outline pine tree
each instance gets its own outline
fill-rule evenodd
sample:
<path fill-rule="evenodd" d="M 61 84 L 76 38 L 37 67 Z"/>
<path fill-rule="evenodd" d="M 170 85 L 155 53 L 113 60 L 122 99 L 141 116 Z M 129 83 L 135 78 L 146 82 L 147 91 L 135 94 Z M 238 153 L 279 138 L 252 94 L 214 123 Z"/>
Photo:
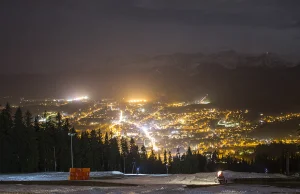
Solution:
<path fill-rule="evenodd" d="M 89 145 L 89 136 L 88 132 L 83 132 L 81 135 L 81 140 L 80 138 L 81 146 L 81 162 L 82 160 L 81 167 L 83 168 L 87 166 L 88 164 L 88 153 L 91 151 Z"/>
<path fill-rule="evenodd" d="M 298 140 L 300 140 L 300 123 L 299 125 L 299 129 L 297 130 L 298 132 Z M 300 150 L 300 144 L 298 144 L 298 150 Z M 299 163 L 299 167 L 300 169 L 300 165 Z"/>
<path fill-rule="evenodd" d="M 46 121 L 42 126 L 43 130 L 42 131 L 42 138 L 41 142 L 43 147 L 42 146 L 44 157 L 44 165 L 45 171 L 54 171 L 55 169 L 55 162 L 54 151 L 58 141 L 58 132 L 55 124 L 50 116 L 46 117 L 48 116 L 46 111 L 43 116 L 48 118 L 46 120 Z"/>
<path fill-rule="evenodd" d="M 176 157 L 174 157 L 172 164 L 172 173 L 182 173 L 181 164 L 180 148 L 179 147 L 177 148 Z"/>
<path fill-rule="evenodd" d="M 168 164 L 167 159 L 167 151 L 165 149 L 164 154 L 164 159 L 163 157 L 164 162 L 164 165 L 167 165 Z"/>
<path fill-rule="evenodd" d="M 121 139 L 121 151 L 122 161 L 122 165 L 121 165 L 124 172 L 124 170 L 124 168 L 126 172 L 123 173 L 125 173 L 129 170 L 127 169 L 132 165 L 129 165 L 130 161 L 128 159 L 129 152 L 128 149 L 128 145 L 127 141 L 123 136 Z M 127 159 L 127 163 L 126 161 Z"/>
<path fill-rule="evenodd" d="M 195 162 L 194 157 L 191 150 L 190 146 L 189 145 L 188 150 L 184 158 L 183 169 L 184 173 L 193 173 L 195 168 L 196 160 Z"/>
<path fill-rule="evenodd" d="M 168 173 L 173 171 L 173 168 L 172 170 L 173 166 L 173 163 L 171 151 L 169 151 L 168 154 Z"/>
<path fill-rule="evenodd" d="M 62 130 L 62 117 L 60 113 L 61 112 L 57 112 L 56 119 L 57 128 L 58 130 Z"/>
<path fill-rule="evenodd" d="M 90 168 L 94 171 L 97 170 L 97 163 L 100 163 L 99 156 L 97 153 L 98 151 L 98 140 L 97 135 L 95 130 L 92 130 L 90 134 L 89 144 L 89 148 L 88 159 Z"/>
<path fill-rule="evenodd" d="M 95 159 L 94 154 L 95 156 L 95 149 L 93 149 L 94 142 L 96 135 L 95 130 L 93 130 L 89 133 L 88 144 L 88 148 L 89 152 L 87 154 L 87 159 L 88 163 L 87 165 L 92 169 L 90 170 L 95 171 L 95 164 L 94 166 Z"/>
<path fill-rule="evenodd" d="M 32 115 L 28 110 L 27 112 L 26 110 L 24 119 L 25 121 L 25 127 L 29 128 L 32 127 L 32 118 L 33 120 Z"/>
<path fill-rule="evenodd" d="M 18 107 L 14 115 L 13 126 L 12 134 L 14 139 L 16 142 L 12 145 L 13 147 L 13 160 L 11 161 L 12 167 L 16 173 L 20 171 L 23 172 L 27 172 L 27 154 L 29 149 L 28 148 L 29 143 L 28 141 L 29 137 L 28 134 L 25 129 L 25 124 L 24 126 L 22 111 L 20 107 Z"/>
<path fill-rule="evenodd" d="M 0 116 L 0 172 L 11 172 L 17 170 L 13 168 L 11 164 L 11 160 L 13 160 L 13 147 L 11 146 L 14 142 L 15 141 L 13 137 L 12 131 L 12 127 L 13 123 L 12 124 L 11 110 L 10 105 L 7 103 L 5 108 L 1 111 Z"/>
<path fill-rule="evenodd" d="M 29 141 L 27 157 L 28 164 L 28 172 L 37 172 L 38 170 L 39 153 L 38 148 L 38 140 L 37 133 L 35 130 L 33 126 L 32 120 L 32 116 L 30 112 L 28 111 L 26 111 L 25 116 L 25 124 L 26 130 L 28 133 Z"/>
<path fill-rule="evenodd" d="M 120 155 L 118 141 L 116 138 L 112 138 L 111 140 L 110 138 L 110 160 L 109 158 L 110 164 L 110 170 L 120 170 L 120 157 L 121 157 Z"/>
<path fill-rule="evenodd" d="M 73 156 L 74 168 L 80 168 L 83 166 L 81 166 L 83 161 L 82 154 L 82 150 L 86 149 L 85 148 L 82 144 L 82 140 L 81 139 L 83 134 L 81 134 L 84 132 L 81 132 L 80 136 L 76 131 L 74 127 L 72 127 L 70 131 L 72 132 L 70 133 L 75 133 L 75 135 L 71 137 L 72 136 L 69 136 L 70 142 L 72 137 L 72 142 Z M 70 145 L 70 150 L 71 148 L 71 143 Z M 71 160 L 70 161 L 71 163 Z"/>
<path fill-rule="evenodd" d="M 143 144 L 141 148 L 140 159 L 140 165 L 138 166 L 140 170 L 141 173 L 148 173 L 148 169 L 147 164 L 148 162 L 147 161 L 148 157 L 147 159 L 147 153 L 146 149 L 144 145 Z"/>
<path fill-rule="evenodd" d="M 128 151 L 128 144 L 126 139 L 122 137 L 121 140 L 121 152 L 122 156 L 123 156 L 127 157 L 129 152 Z"/>
<path fill-rule="evenodd" d="M 171 151 L 169 151 L 168 156 L 168 163 L 171 164 L 172 162 L 172 156 Z"/>
<path fill-rule="evenodd" d="M 155 159 L 154 166 L 155 164 L 154 169 L 154 173 L 158 173 L 162 174 L 160 173 L 165 173 L 165 166 L 167 166 L 163 164 L 160 154 L 159 153 L 156 161 Z"/>
<path fill-rule="evenodd" d="M 131 164 L 131 172 L 134 173 L 134 169 L 135 170 L 138 165 L 139 167 L 140 161 L 140 157 L 138 151 L 138 147 L 135 143 L 134 139 L 132 138 L 131 137 L 130 144 L 130 148 L 128 160 L 129 164 Z"/>
<path fill-rule="evenodd" d="M 110 152 L 110 148 L 108 136 L 108 135 L 107 131 L 105 134 L 104 143 L 103 157 L 104 165 L 104 169 L 105 171 L 109 170 L 109 161 L 110 155 L 109 157 Z"/>
<path fill-rule="evenodd" d="M 58 157 L 57 162 L 58 166 L 58 170 L 63 171 L 68 171 L 71 166 L 71 161 L 70 148 L 71 140 L 68 134 L 70 132 L 71 128 L 70 124 L 68 119 L 62 120 L 62 125 L 60 128 L 59 120 L 59 116 L 57 116 L 57 123 L 58 129 L 62 129 L 60 130 L 59 131 L 60 135 L 59 142 L 59 147 L 60 147 L 58 151 L 60 151 L 56 154 Z M 74 138 L 73 136 L 72 138 Z"/>
<path fill-rule="evenodd" d="M 41 127 L 40 123 L 39 122 L 39 116 L 36 116 L 34 120 L 34 125 L 33 127 L 35 131 L 37 137 L 38 153 L 39 158 L 38 159 L 38 171 L 45 171 L 45 148 L 44 150 L 45 144 L 44 140 L 45 138 L 45 129 Z"/>
<path fill-rule="evenodd" d="M 96 163 L 97 167 L 97 170 L 104 170 L 104 145 L 102 139 L 103 139 L 102 134 L 100 129 L 98 129 L 97 137 L 98 141 L 97 153 L 97 157 L 100 162 L 98 162 Z"/>
<path fill-rule="evenodd" d="M 156 157 L 153 149 L 152 148 L 148 161 L 148 167 L 149 171 L 147 172 L 153 174 L 155 171 L 155 167 L 154 169 L 155 165 Z"/>

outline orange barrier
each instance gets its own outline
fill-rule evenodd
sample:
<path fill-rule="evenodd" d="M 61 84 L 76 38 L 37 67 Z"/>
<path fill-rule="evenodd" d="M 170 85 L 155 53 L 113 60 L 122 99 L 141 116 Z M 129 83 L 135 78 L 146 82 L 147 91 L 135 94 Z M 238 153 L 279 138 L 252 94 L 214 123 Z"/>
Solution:
<path fill-rule="evenodd" d="M 88 180 L 89 178 L 90 172 L 90 168 L 70 168 L 69 172 L 70 172 L 69 180 Z"/>

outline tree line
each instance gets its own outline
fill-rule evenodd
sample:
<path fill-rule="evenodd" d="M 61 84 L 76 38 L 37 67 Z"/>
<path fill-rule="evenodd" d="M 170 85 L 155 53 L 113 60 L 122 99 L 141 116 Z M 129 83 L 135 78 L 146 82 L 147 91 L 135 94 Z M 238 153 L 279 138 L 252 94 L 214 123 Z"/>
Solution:
<path fill-rule="evenodd" d="M 21 108 L 17 108 L 14 115 L 9 104 L 0 112 L 0 173 L 18 173 L 56 171 L 68 171 L 71 166 L 71 138 L 67 133 L 76 133 L 72 138 L 73 144 L 74 166 L 78 168 L 89 167 L 93 171 L 119 171 L 127 173 L 145 173 L 149 174 L 162 173 L 192 173 L 223 170 L 227 169 L 236 171 L 263 172 L 267 168 L 272 172 L 283 172 L 287 155 L 285 150 L 292 150 L 289 152 L 291 171 L 299 171 L 300 158 L 294 147 L 286 147 L 275 144 L 271 146 L 262 145 L 257 147 L 255 153 L 255 158 L 251 161 L 239 160 L 230 156 L 219 158 L 216 150 L 209 158 L 197 152 L 193 152 L 189 146 L 186 153 L 180 154 L 178 148 L 176 156 L 173 156 L 170 151 L 165 150 L 159 154 L 152 149 L 149 154 L 143 145 L 140 149 L 133 139 L 120 138 L 114 137 L 112 133 L 104 133 L 100 130 L 93 130 L 89 133 L 83 130 L 79 135 L 70 124 L 68 119 L 63 119 L 60 113 L 56 114 L 55 118 L 48 117 L 45 122 L 39 123 L 39 116 L 33 117 L 31 113 L 27 111 L 23 114 Z M 269 150 L 279 150 L 283 150 L 279 155 L 274 154 Z"/>
<path fill-rule="evenodd" d="M 33 118 L 32 114 L 26 110 L 25 115 L 19 107 L 12 115 L 12 110 L 9 104 L 0 112 L 0 172 L 4 173 L 58 171 L 68 171 L 71 166 L 71 148 L 70 144 L 71 138 L 67 133 L 76 133 L 72 138 L 73 144 L 74 166 L 79 168 L 88 167 L 93 171 L 112 171 L 116 170 L 128 173 L 145 173 L 165 173 L 172 172 L 177 173 L 191 173 L 201 171 L 206 164 L 206 158 L 198 153 L 191 153 L 190 147 L 186 155 L 178 157 L 172 157 L 171 152 L 165 150 L 162 154 L 158 154 L 151 150 L 149 154 L 143 145 L 140 149 L 133 139 L 118 138 L 107 132 L 103 134 L 100 130 L 93 130 L 89 133 L 83 130 L 79 135 L 70 124 L 68 119 L 62 119 L 62 115 L 58 112 L 55 118 L 48 117 L 45 122 L 40 123 L 38 116 Z"/>

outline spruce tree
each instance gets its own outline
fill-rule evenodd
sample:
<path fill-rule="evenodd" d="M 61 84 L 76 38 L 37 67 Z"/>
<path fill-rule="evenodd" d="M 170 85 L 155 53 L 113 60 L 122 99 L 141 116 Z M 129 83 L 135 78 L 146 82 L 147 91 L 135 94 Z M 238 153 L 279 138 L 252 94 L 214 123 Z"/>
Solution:
<path fill-rule="evenodd" d="M 164 165 L 167 165 L 168 161 L 167 163 L 167 152 L 168 151 L 164 150 L 164 156 L 163 161 L 164 159 L 163 163 L 164 161 Z"/>
<path fill-rule="evenodd" d="M 28 143 L 29 137 L 24 125 L 22 111 L 20 107 L 18 107 L 14 115 L 13 126 L 12 134 L 15 141 L 16 142 L 12 145 L 13 147 L 13 159 L 11 163 L 15 172 L 27 172 L 27 156 L 29 149 L 28 150 L 29 141 Z"/>
<path fill-rule="evenodd" d="M 13 122 L 12 124 L 11 110 L 10 105 L 7 103 L 5 108 L 1 111 L 0 116 L 0 172 L 10 172 L 15 171 L 18 169 L 13 169 L 11 162 L 13 159 L 13 152 L 14 152 L 12 144 L 14 144 L 15 140 L 13 136 L 12 130 Z"/>
<path fill-rule="evenodd" d="M 33 126 L 32 117 L 31 113 L 28 111 L 26 111 L 24 119 L 25 120 L 25 124 L 26 130 L 28 133 L 29 141 L 27 158 L 28 164 L 28 172 L 34 172 L 38 171 L 39 154 L 38 145 L 38 140 L 37 133 Z"/>
<path fill-rule="evenodd" d="M 141 148 L 140 159 L 140 165 L 138 166 L 140 170 L 141 173 L 148 173 L 148 169 L 147 162 L 148 164 L 147 158 L 148 160 L 147 156 L 147 152 L 146 149 L 144 145 L 143 144 Z"/>
<path fill-rule="evenodd" d="M 170 150 L 168 153 L 168 163 L 171 164 L 172 162 L 172 155 Z"/>
<path fill-rule="evenodd" d="M 104 170 L 104 147 L 102 134 L 100 129 L 98 129 L 97 138 L 98 142 L 97 140 L 98 144 L 97 149 L 97 157 L 100 162 L 96 162 L 97 168 L 96 166 L 97 170 Z"/>
<path fill-rule="evenodd" d="M 39 116 L 36 116 L 34 119 L 34 125 L 33 127 L 35 131 L 37 137 L 38 155 L 39 156 L 38 161 L 38 171 L 45 171 L 45 158 L 44 141 L 45 137 L 44 139 L 45 132 L 44 128 L 42 128 L 39 122 Z"/>
<path fill-rule="evenodd" d="M 129 155 L 128 146 L 127 140 L 123 137 L 121 139 L 121 150 L 122 162 L 122 166 L 121 164 L 123 172 L 125 173 L 128 171 L 130 170 L 128 169 L 131 165 L 129 164 L 130 162 L 128 158 Z M 125 172 L 124 171 L 125 168 Z"/>
<path fill-rule="evenodd" d="M 87 132 L 82 132 L 81 134 L 81 138 L 79 139 L 80 145 L 80 154 L 79 154 L 77 159 L 80 163 L 79 167 L 83 168 L 87 167 L 88 163 L 88 155 L 86 155 L 90 152 L 88 144 L 89 144 L 89 140 L 88 136 L 89 136 Z"/>
<path fill-rule="evenodd" d="M 56 118 L 57 128 L 58 130 L 62 130 L 63 121 L 62 120 L 62 114 L 61 116 L 60 112 L 57 112 L 57 114 L 55 118 Z"/>
<path fill-rule="evenodd" d="M 59 129 L 60 136 L 59 141 L 59 147 L 60 147 L 57 154 L 58 157 L 57 162 L 58 166 L 58 170 L 63 171 L 68 171 L 71 166 L 71 162 L 70 147 L 71 141 L 70 136 L 68 136 L 69 131 L 70 133 L 71 127 L 68 119 L 62 120 L 62 125 L 60 128 L 59 119 L 60 117 L 57 115 L 56 117 L 58 129 Z"/>
<path fill-rule="evenodd" d="M 88 140 L 88 148 L 89 152 L 87 154 L 88 162 L 88 166 L 92 169 L 90 170 L 95 171 L 95 159 L 96 153 L 95 155 L 97 143 L 95 130 L 92 130 L 90 133 Z"/>
<path fill-rule="evenodd" d="M 155 165 L 156 157 L 153 149 L 151 149 L 151 151 L 148 161 L 148 169 L 149 171 L 147 172 L 153 174 L 155 171 Z"/>
<path fill-rule="evenodd" d="M 130 140 L 130 148 L 128 160 L 129 164 L 131 164 L 131 172 L 134 173 L 134 169 L 135 170 L 138 165 L 139 167 L 140 161 L 140 156 L 138 152 L 138 147 L 135 143 L 134 139 L 132 137 Z"/>
<path fill-rule="evenodd" d="M 110 161 L 109 159 L 110 163 L 110 170 L 120 170 L 120 155 L 118 141 L 116 138 L 112 138 L 111 140 L 110 138 Z"/>
<path fill-rule="evenodd" d="M 171 151 L 169 151 L 168 154 L 168 166 L 169 164 L 168 169 L 169 167 L 168 172 L 172 172 L 172 170 L 173 164 L 172 166 L 173 163 Z"/>
<path fill-rule="evenodd" d="M 108 133 L 107 132 L 105 133 L 104 144 L 103 158 L 104 164 L 104 169 L 105 171 L 109 170 L 109 161 L 110 155 L 109 157 L 110 152 L 110 148 L 108 136 Z"/>

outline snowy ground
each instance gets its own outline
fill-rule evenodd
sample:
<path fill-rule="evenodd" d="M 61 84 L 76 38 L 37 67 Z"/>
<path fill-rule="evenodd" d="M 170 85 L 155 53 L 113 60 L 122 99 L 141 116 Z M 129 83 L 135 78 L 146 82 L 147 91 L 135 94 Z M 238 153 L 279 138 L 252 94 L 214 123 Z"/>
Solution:
<path fill-rule="evenodd" d="M 207 187 L 193 188 L 187 188 L 181 185 L 149 185 L 133 187 L 101 187 L 79 186 L 56 186 L 34 185 L 20 185 L 0 185 L 0 193 L 6 192 L 13 193 L 63 193 L 86 194 L 95 194 L 97 193 L 102 194 L 106 193 L 115 194 L 113 193 L 119 194 L 152 193 L 172 193 L 176 194 L 183 193 L 192 194 L 203 193 L 207 194 L 212 193 L 232 193 L 230 194 L 238 193 L 240 194 L 243 193 L 299 193 L 300 189 L 292 188 L 282 188 L 270 186 L 254 185 L 219 185 Z"/>
<path fill-rule="evenodd" d="M 44 172 L 42 173 L 38 173 L 18 174 L 0 174 L 0 181 L 41 181 L 68 180 L 69 173 L 67 172 Z M 99 178 L 103 177 L 108 178 L 113 178 L 122 177 L 124 176 L 123 173 L 122 173 L 118 171 L 108 171 L 106 172 L 91 172 L 90 175 L 91 178 Z"/>
<path fill-rule="evenodd" d="M 114 182 L 135 183 L 133 182 L 144 184 L 144 183 L 159 184 L 215 184 L 216 172 L 207 173 L 187 174 L 180 174 L 166 175 L 168 174 L 149 175 L 139 174 L 141 175 L 131 174 L 126 174 L 124 177 L 124 174 L 118 171 L 110 171 L 106 172 L 91 172 L 90 175 L 91 178 L 107 178 L 105 179 L 114 178 L 120 178 L 125 177 L 122 179 L 113 180 Z M 0 181 L 45 181 L 64 180 L 68 180 L 69 172 L 44 172 L 42 173 L 14 174 L 0 174 Z M 236 172 L 228 171 L 224 171 L 224 175 L 229 181 L 238 178 L 286 178 L 286 176 L 281 174 L 274 174 L 254 173 Z M 106 181 L 111 181 L 110 179 Z"/>
<path fill-rule="evenodd" d="M 124 176 L 122 172 L 113 171 L 111 172 L 91 172 L 91 178 L 104 178 L 106 179 L 94 180 L 88 180 L 91 181 L 95 181 L 111 183 L 135 184 L 139 186 L 105 187 L 87 186 L 39 185 L 22 185 L 22 182 L 18 184 L 12 184 L 8 185 L 4 183 L 0 184 L 0 193 L 4 192 L 23 193 L 133 193 L 211 193 L 288 193 L 293 193 L 300 192 L 300 188 L 288 188 L 284 184 L 285 188 L 272 186 L 258 185 L 248 185 L 234 184 L 220 185 L 215 182 L 216 173 L 204 173 L 172 175 L 161 174 L 157 175 L 143 175 L 127 174 Z M 56 172 L 48 172 L 46 173 L 14 174 L 4 175 L 0 175 L 0 181 L 51 181 L 67 180 L 68 173 Z M 284 175 L 278 174 L 246 173 L 235 172 L 229 171 L 225 171 L 224 176 L 230 181 L 237 178 L 288 178 Z M 195 185 L 192 187 L 188 187 L 185 185 Z M 76 181 L 73 183 L 76 185 Z"/>
<path fill-rule="evenodd" d="M 144 184 L 173 184 L 196 185 L 216 185 L 216 177 L 217 173 L 215 172 L 211 172 L 209 173 L 184 174 L 176 174 L 168 175 L 164 174 L 156 175 L 131 175 L 125 174 L 125 178 L 121 179 L 111 180 L 104 180 L 104 182 L 124 183 L 137 184 L 139 185 Z M 224 175 L 228 182 L 232 182 L 233 178 L 234 179 L 240 178 L 238 179 L 247 178 L 287 178 L 287 176 L 280 174 L 274 174 L 254 173 L 236 172 L 228 171 L 224 171 Z"/>

